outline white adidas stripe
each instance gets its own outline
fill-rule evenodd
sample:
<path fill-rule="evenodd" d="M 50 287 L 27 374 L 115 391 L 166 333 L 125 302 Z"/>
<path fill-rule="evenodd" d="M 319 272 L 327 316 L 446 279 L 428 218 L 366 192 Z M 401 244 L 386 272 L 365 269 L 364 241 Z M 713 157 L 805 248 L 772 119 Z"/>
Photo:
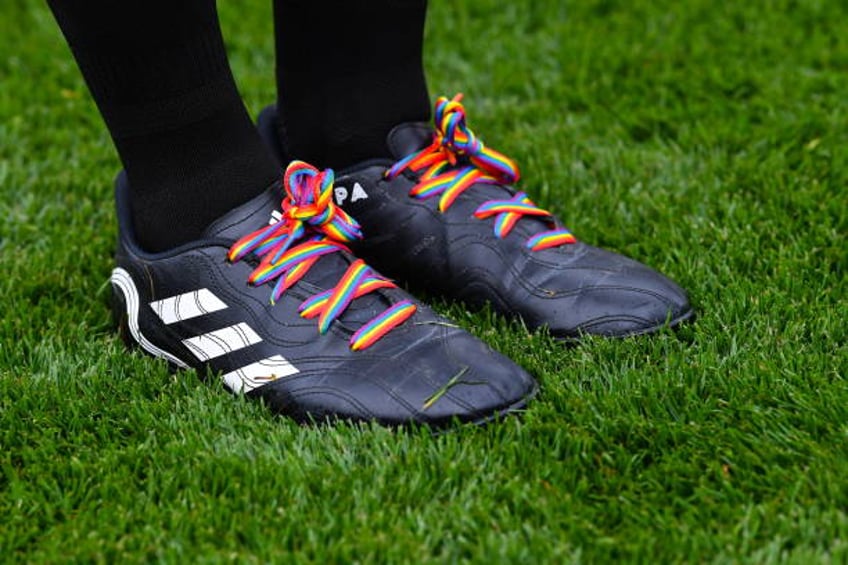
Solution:
<path fill-rule="evenodd" d="M 210 291 L 205 288 L 193 291 L 149 303 L 157 315 L 166 325 L 189 319 L 227 308 L 226 304 Z"/>
<path fill-rule="evenodd" d="M 262 341 L 261 337 L 247 324 L 242 322 L 238 324 L 186 339 L 181 342 L 201 361 L 206 361 L 241 349 Z"/>
<path fill-rule="evenodd" d="M 274 356 L 264 359 L 231 372 L 223 375 L 222 378 L 226 386 L 236 393 L 242 392 L 246 393 L 256 388 L 279 378 L 299 373 L 299 370 L 283 357 L 279 355 Z"/>

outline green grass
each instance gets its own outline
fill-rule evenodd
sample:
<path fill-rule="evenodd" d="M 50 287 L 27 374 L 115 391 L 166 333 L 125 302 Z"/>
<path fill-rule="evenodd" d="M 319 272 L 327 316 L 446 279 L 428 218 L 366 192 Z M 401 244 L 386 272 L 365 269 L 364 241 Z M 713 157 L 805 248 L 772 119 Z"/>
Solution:
<path fill-rule="evenodd" d="M 189 373 L 170 375 L 164 363 L 125 352 L 110 331 L 106 288 L 115 233 L 110 187 L 119 162 L 62 37 L 45 7 L 22 0 L 5 0 L 0 22 L 0 560 L 37 562 L 192 561 L 416 562 L 653 561 L 843 562 L 848 559 L 848 371 L 846 269 L 848 254 L 848 7 L 839 1 L 758 2 L 570 0 L 432 2 L 425 53 L 432 93 L 464 92 L 475 131 L 521 163 L 526 190 L 559 214 L 582 239 L 631 255 L 669 274 L 689 290 L 700 319 L 679 333 L 619 341 L 591 340 L 571 349 L 497 318 L 443 303 L 436 306 L 537 375 L 543 390 L 523 418 L 434 438 L 424 431 L 393 432 L 377 427 L 300 427 Z M 252 112 L 274 98 L 270 5 L 260 1 L 220 4 L 235 74 Z"/>

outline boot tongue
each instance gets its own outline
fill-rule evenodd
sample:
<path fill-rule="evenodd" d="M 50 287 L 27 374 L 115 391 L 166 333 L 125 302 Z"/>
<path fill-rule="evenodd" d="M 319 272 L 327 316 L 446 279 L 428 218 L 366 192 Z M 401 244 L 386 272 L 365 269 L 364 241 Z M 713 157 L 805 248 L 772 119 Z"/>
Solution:
<path fill-rule="evenodd" d="M 392 155 L 396 160 L 400 160 L 415 152 L 425 148 L 432 143 L 434 134 L 433 125 L 423 122 L 407 122 L 394 127 L 387 136 L 387 146 Z M 480 205 L 492 199 L 511 199 L 518 190 L 504 185 L 482 184 L 475 185 L 458 201 L 453 205 L 459 208 L 466 207 L 463 213 L 471 214 Z M 528 236 L 534 235 L 552 229 L 545 219 L 533 216 L 523 216 L 516 227 L 523 229 Z M 346 208 L 350 212 L 350 203 Z"/>
<path fill-rule="evenodd" d="M 229 240 L 233 243 L 244 236 L 277 221 L 280 217 L 282 191 L 279 182 L 275 182 L 272 186 L 248 202 L 232 210 L 217 220 L 204 231 L 204 238 Z M 305 275 L 302 280 L 322 290 L 335 288 L 349 266 L 355 259 L 348 254 L 339 252 L 323 256 Z M 341 321 L 347 324 L 354 330 L 386 309 L 392 303 L 379 292 L 373 292 L 354 300 L 340 317 Z M 270 294 L 274 282 L 265 285 Z"/>
<path fill-rule="evenodd" d="M 387 146 L 393 158 L 399 160 L 413 153 L 422 149 L 431 143 L 433 139 L 433 130 L 432 126 L 424 122 L 407 122 L 394 127 L 387 136 Z"/>
<path fill-rule="evenodd" d="M 235 208 L 208 226 L 202 235 L 206 238 L 226 239 L 233 242 L 250 233 L 270 224 L 280 218 L 280 206 L 282 199 L 282 193 L 279 181 L 277 181 L 260 194 L 247 202 Z"/>

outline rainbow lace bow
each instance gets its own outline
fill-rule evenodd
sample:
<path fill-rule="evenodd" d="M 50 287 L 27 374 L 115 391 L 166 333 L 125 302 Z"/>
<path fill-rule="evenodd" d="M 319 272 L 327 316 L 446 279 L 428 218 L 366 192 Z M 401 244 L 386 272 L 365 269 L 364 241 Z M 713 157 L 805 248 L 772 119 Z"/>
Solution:
<path fill-rule="evenodd" d="M 423 199 L 440 196 L 438 207 L 441 212 L 445 212 L 463 192 L 475 184 L 497 184 L 508 185 L 517 182 L 520 176 L 517 166 L 510 158 L 484 145 L 467 126 L 465 111 L 460 94 L 451 99 L 442 96 L 437 100 L 434 117 L 435 130 L 432 143 L 419 151 L 411 154 L 398 162 L 385 173 L 390 180 L 406 169 L 419 174 L 419 182 L 409 191 L 412 197 Z M 537 234 L 528 239 L 525 246 L 534 251 L 573 243 L 577 240 L 567 229 L 557 228 L 551 214 L 533 203 L 525 193 L 519 192 L 509 199 L 490 200 L 482 204 L 475 212 L 475 217 L 482 219 L 495 216 L 494 233 L 497 238 L 505 238 L 523 216 L 535 216 L 546 220 L 552 229 Z"/>

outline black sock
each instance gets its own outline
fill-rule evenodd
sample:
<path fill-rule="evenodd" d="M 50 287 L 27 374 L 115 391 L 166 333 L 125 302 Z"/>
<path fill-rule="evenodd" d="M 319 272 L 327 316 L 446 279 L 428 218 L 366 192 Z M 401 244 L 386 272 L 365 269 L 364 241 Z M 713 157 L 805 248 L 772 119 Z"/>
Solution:
<path fill-rule="evenodd" d="M 274 0 L 277 64 L 278 108 L 280 120 L 280 139 L 287 157 L 306 160 L 320 167 L 341 168 L 369 158 L 389 156 L 385 138 L 393 126 L 406 121 L 425 121 L 429 119 L 430 105 L 422 63 L 423 34 L 427 0 Z"/>
<path fill-rule="evenodd" d="M 279 175 L 279 166 L 262 144 L 239 95 L 227 61 L 214 0 L 175 2 L 168 0 L 48 0 L 113 138 L 130 183 L 135 231 L 141 246 L 150 251 L 161 251 L 196 238 L 206 226 L 229 210 L 262 191 Z"/>

